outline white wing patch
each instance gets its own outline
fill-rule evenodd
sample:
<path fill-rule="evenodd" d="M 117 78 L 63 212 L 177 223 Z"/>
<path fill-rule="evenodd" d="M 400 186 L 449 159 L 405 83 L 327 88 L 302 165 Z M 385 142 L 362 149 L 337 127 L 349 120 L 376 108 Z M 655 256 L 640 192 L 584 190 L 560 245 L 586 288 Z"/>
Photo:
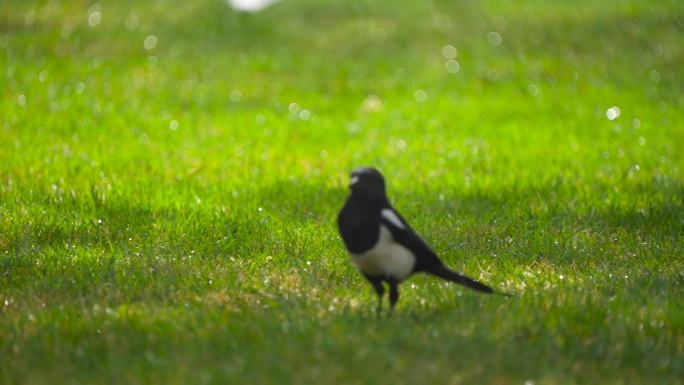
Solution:
<path fill-rule="evenodd" d="M 406 227 L 405 226 L 397 215 L 393 210 L 389 209 L 385 208 L 387 209 L 382 209 L 381 214 L 381 216 L 397 227 L 404 229 Z"/>

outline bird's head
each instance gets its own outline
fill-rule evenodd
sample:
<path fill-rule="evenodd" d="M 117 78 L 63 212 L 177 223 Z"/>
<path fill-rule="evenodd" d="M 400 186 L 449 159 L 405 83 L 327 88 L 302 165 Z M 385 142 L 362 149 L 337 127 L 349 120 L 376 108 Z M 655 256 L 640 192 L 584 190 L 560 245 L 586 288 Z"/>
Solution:
<path fill-rule="evenodd" d="M 376 169 L 372 167 L 361 167 L 356 169 L 351 173 L 349 185 L 352 195 L 364 200 L 381 202 L 386 200 L 385 182 L 381 173 Z"/>

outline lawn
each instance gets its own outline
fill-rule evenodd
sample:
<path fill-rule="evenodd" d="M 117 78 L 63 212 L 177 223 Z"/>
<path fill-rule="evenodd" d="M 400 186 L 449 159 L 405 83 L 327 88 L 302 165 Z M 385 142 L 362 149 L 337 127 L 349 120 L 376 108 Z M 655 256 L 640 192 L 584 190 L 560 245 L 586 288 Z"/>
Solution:
<path fill-rule="evenodd" d="M 676 0 L 481 1 L 285 0 L 257 14 L 235 13 L 224 1 L 1 1 L 0 8 L 0 384 L 683 384 L 684 368 L 684 3 Z M 375 293 L 352 266 L 336 230 L 335 217 L 346 196 L 349 171 L 360 165 L 374 165 L 385 173 L 392 202 L 450 266 L 515 296 L 486 296 L 424 276 L 415 276 L 401 286 L 402 297 L 394 314 L 375 313 Z"/>

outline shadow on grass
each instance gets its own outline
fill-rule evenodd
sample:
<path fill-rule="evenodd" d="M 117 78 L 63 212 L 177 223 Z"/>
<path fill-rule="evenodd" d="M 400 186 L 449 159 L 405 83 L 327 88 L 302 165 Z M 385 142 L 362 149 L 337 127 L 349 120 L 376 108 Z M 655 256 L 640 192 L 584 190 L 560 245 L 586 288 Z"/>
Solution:
<path fill-rule="evenodd" d="M 46 247 L 58 248 L 73 245 L 128 250 L 134 246 L 148 249 L 178 247 L 184 252 L 191 249 L 226 255 L 244 255 L 277 252 L 268 242 L 289 242 L 300 231 L 309 232 L 310 248 L 317 249 L 315 236 L 336 237 L 336 216 L 347 194 L 345 189 L 322 187 L 312 183 L 288 182 L 276 183 L 251 193 L 248 198 L 228 198 L 225 205 L 190 205 L 156 208 L 130 205 L 124 197 L 95 205 L 84 211 L 82 202 L 63 203 L 50 207 L 56 214 L 43 215 L 39 220 L 21 221 L 3 235 L 6 248 L 21 254 Z M 468 192 L 464 195 L 449 191 L 400 194 L 389 191 L 390 197 L 397 196 L 395 205 L 415 227 L 426 234 L 440 235 L 435 228 L 450 231 L 460 228 L 461 237 L 467 237 L 470 230 L 474 235 L 496 238 L 517 235 L 533 235 L 539 239 L 562 233 L 570 237 L 587 231 L 607 238 L 619 233 L 633 237 L 677 241 L 684 230 L 684 212 L 682 186 L 670 187 L 655 191 L 648 186 L 634 186 L 611 198 L 622 200 L 610 204 L 568 188 L 562 190 L 550 186 L 531 189 Z M 593 186 L 595 191 L 611 191 L 612 186 Z M 640 203 L 646 198 L 652 198 L 647 205 Z"/>

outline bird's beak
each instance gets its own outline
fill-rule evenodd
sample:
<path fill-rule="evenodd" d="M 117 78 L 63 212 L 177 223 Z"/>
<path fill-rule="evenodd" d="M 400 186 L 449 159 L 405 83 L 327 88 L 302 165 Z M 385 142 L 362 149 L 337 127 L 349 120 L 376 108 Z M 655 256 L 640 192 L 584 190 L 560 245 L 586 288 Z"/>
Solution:
<path fill-rule="evenodd" d="M 354 176 L 350 178 L 349 186 L 350 188 L 359 181 L 359 177 L 358 176 Z"/>

